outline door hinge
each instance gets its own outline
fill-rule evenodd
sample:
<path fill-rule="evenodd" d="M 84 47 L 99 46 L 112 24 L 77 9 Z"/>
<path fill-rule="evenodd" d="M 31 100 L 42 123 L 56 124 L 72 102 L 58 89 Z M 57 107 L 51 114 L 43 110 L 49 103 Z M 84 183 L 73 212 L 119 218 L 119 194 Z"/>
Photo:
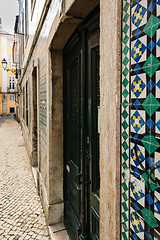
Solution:
<path fill-rule="evenodd" d="M 88 145 L 90 140 L 88 136 L 87 138 L 87 143 Z"/>

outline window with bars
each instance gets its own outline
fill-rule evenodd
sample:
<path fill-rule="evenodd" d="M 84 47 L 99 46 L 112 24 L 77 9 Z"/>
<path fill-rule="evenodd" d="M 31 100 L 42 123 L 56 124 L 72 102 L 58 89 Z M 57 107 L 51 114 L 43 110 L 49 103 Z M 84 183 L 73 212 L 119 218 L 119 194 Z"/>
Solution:
<path fill-rule="evenodd" d="M 11 90 L 15 90 L 15 77 L 13 76 L 9 76 L 8 79 L 8 89 Z"/>
<path fill-rule="evenodd" d="M 15 101 L 15 96 L 13 95 L 9 95 L 9 101 Z"/>

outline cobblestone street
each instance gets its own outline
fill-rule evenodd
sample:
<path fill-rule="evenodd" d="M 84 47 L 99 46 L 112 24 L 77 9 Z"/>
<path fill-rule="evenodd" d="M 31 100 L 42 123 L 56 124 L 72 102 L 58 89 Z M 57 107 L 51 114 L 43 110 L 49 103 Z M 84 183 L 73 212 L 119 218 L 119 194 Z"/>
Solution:
<path fill-rule="evenodd" d="M 6 119 L 0 118 L 0 185 L 0 239 L 6 240 L 7 239 L 11 240 L 34 239 L 46 240 L 49 239 L 48 232 L 40 200 L 35 187 L 29 161 L 22 136 L 20 127 L 18 123 L 12 119 Z"/>

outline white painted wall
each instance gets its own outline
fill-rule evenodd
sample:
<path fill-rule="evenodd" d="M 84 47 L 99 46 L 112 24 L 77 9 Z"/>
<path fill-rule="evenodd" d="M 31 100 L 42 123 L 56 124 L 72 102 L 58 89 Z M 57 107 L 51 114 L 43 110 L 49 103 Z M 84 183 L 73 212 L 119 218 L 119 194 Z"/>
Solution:
<path fill-rule="evenodd" d="M 2 56 L 2 60 L 4 57 L 7 61 L 7 37 L 5 36 L 1 36 L 1 42 Z M 7 71 L 2 68 L 2 92 L 7 92 Z"/>

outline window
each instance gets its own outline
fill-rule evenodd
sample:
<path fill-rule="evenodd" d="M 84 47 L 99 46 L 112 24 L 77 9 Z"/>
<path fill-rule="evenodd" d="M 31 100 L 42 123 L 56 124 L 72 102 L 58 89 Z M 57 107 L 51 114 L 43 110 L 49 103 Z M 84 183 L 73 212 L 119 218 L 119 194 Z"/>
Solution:
<path fill-rule="evenodd" d="M 10 113 L 15 113 L 15 108 L 14 107 L 10 107 Z"/>
<path fill-rule="evenodd" d="M 15 77 L 13 76 L 9 76 L 8 79 L 8 89 L 11 90 L 15 90 Z"/>
<path fill-rule="evenodd" d="M 9 95 L 9 101 L 15 101 L 15 96 L 13 95 Z"/>
<path fill-rule="evenodd" d="M 26 84 L 26 124 L 28 127 L 28 81 Z"/>

